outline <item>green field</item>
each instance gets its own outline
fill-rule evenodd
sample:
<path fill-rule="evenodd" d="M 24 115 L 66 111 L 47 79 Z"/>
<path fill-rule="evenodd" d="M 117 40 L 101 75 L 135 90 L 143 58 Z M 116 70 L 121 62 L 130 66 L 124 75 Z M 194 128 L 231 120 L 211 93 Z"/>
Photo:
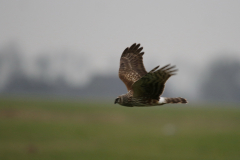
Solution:
<path fill-rule="evenodd" d="M 142 108 L 129 108 L 111 104 L 105 104 L 89 103 L 77 101 L 23 100 L 0 99 L 0 160 L 28 160 L 42 159 L 46 160 L 50 159 L 65 160 L 96 160 L 100 159 L 105 160 L 160 160 L 240 160 L 240 109 L 229 106 L 225 107 L 214 106 L 214 107 L 205 106 L 183 105 L 166 105 L 158 107 Z"/>

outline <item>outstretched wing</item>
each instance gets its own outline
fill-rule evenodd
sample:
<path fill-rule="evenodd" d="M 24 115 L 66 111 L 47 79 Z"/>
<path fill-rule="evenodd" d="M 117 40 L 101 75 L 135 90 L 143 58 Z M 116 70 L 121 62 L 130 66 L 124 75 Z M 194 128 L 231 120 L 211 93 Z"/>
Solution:
<path fill-rule="evenodd" d="M 147 73 L 143 64 L 143 60 L 142 55 L 143 57 L 144 52 L 141 52 L 143 48 L 144 47 L 139 48 L 140 46 L 140 44 L 136 44 L 136 43 L 129 48 L 127 48 L 124 50 L 120 59 L 119 78 L 124 82 L 128 90 L 131 90 L 132 86 L 133 82 L 134 83 L 142 77 L 147 74 Z"/>
<path fill-rule="evenodd" d="M 155 68 L 140 79 L 134 83 L 132 87 L 133 93 L 133 97 L 144 97 L 159 100 L 159 97 L 163 92 L 165 85 L 165 84 L 169 77 L 176 74 L 175 72 L 177 71 L 175 68 L 175 66 L 170 66 L 170 64 L 167 65 L 157 70 Z"/>

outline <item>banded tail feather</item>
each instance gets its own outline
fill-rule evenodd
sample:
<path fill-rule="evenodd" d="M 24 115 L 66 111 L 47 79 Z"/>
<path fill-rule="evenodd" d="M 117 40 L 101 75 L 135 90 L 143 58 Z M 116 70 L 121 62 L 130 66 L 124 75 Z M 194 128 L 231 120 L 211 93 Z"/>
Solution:
<path fill-rule="evenodd" d="M 184 98 L 179 97 L 177 98 L 172 98 L 164 97 L 160 97 L 159 103 L 161 104 L 164 103 L 181 103 L 185 104 L 188 103 L 186 99 Z"/>

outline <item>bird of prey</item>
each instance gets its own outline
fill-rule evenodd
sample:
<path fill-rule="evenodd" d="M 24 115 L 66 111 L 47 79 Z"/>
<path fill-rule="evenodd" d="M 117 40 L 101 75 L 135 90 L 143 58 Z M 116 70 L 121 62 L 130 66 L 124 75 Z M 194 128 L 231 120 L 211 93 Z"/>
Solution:
<path fill-rule="evenodd" d="M 115 104 L 117 103 L 123 106 L 131 107 L 136 106 L 140 107 L 161 105 L 169 103 L 187 103 L 187 100 L 181 97 L 175 98 L 160 97 L 164 90 L 165 84 L 169 77 L 176 74 L 177 69 L 169 64 L 159 69 L 158 70 L 159 66 L 155 67 L 151 71 L 147 72 L 143 64 L 143 57 L 144 52 L 141 52 L 143 48 L 138 44 L 134 43 L 130 48 L 126 48 L 123 52 L 120 59 L 119 78 L 123 81 L 127 88 L 128 93 L 123 95 L 118 96 L 115 100 Z"/>

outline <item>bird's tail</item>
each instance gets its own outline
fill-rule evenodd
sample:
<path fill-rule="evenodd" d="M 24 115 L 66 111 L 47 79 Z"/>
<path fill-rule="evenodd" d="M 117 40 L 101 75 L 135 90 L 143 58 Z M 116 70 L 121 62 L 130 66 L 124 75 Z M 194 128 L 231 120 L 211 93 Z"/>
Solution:
<path fill-rule="evenodd" d="M 159 102 L 160 104 L 173 103 L 181 103 L 185 104 L 188 103 L 186 99 L 184 98 L 179 97 L 177 98 L 172 98 L 164 97 L 160 97 L 160 101 Z"/>

